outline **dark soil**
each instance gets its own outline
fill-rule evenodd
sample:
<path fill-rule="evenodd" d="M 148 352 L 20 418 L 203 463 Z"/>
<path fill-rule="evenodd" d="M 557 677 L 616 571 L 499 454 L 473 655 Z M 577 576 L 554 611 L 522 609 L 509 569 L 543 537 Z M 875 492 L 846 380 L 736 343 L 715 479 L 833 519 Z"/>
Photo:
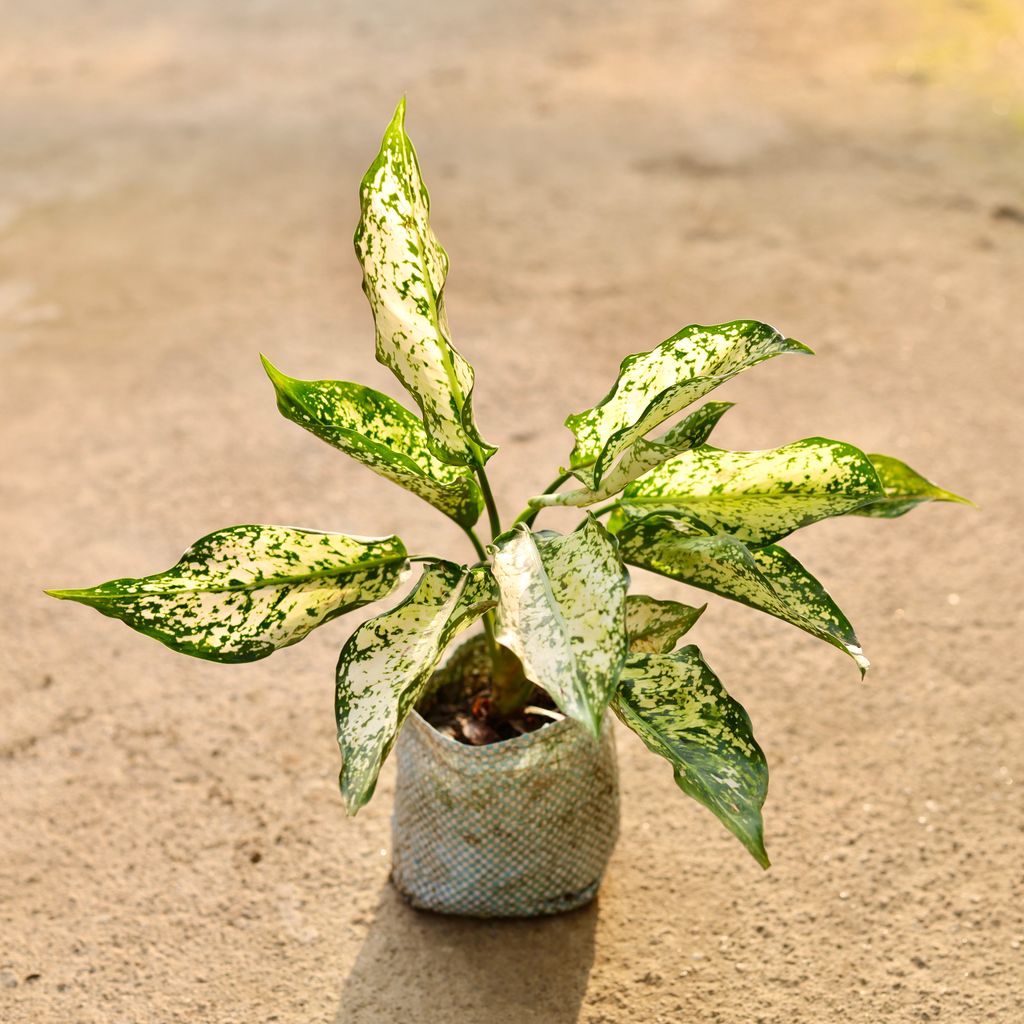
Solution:
<path fill-rule="evenodd" d="M 493 705 L 491 667 L 483 636 L 475 636 L 454 650 L 446 663 L 435 675 L 429 692 L 420 702 L 418 710 L 437 731 L 465 744 L 477 746 L 504 741 L 536 730 L 562 717 L 548 694 L 536 686 L 522 708 L 504 715 Z"/>

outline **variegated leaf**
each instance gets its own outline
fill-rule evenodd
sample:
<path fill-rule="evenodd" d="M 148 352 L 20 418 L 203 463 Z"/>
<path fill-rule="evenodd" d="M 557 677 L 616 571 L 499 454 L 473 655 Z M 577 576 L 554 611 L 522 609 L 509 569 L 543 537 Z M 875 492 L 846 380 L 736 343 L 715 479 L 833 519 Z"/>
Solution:
<path fill-rule="evenodd" d="M 377 359 L 393 371 L 422 410 L 431 449 L 444 462 L 459 465 L 481 465 L 497 450 L 480 439 L 472 416 L 473 369 L 451 344 L 443 293 L 449 260 L 429 224 L 429 198 L 421 176 L 415 150 L 404 129 L 405 102 L 403 98 L 384 135 L 379 153 L 365 174 L 360 187 L 361 218 L 355 234 L 355 248 L 364 272 L 363 288 L 369 300 L 375 320 Z"/>
<path fill-rule="evenodd" d="M 589 516 L 577 531 L 565 536 L 548 532 L 533 534 L 524 524 L 496 539 L 493 551 L 493 570 L 500 594 L 501 642 L 520 658 L 528 678 L 545 688 L 566 715 L 576 719 L 597 735 L 627 651 L 625 624 L 625 599 L 628 578 L 617 552 L 615 541 L 598 522 Z"/>
<path fill-rule="evenodd" d="M 313 381 L 295 379 L 283 374 L 261 355 L 264 367 L 275 388 L 279 409 L 284 416 L 383 476 L 416 494 L 465 527 L 473 527 L 483 508 L 483 497 L 470 469 L 442 462 L 430 451 L 427 434 L 420 419 L 387 395 L 355 383 L 329 380 Z"/>
<path fill-rule="evenodd" d="M 337 668 L 336 716 L 342 763 L 339 785 L 349 813 L 354 814 L 371 798 L 380 768 L 390 751 L 399 730 L 422 694 L 450 641 L 496 603 L 494 580 L 486 566 L 468 569 L 445 560 L 427 561 L 422 576 L 409 596 L 393 609 L 366 622 L 355 631 L 342 649 Z"/>
<path fill-rule="evenodd" d="M 765 758 L 753 735 L 750 719 L 743 708 L 728 695 L 695 646 L 689 646 L 673 654 L 631 655 L 625 665 L 612 706 L 622 721 L 642 739 L 649 749 L 670 761 L 678 787 L 713 812 L 764 868 L 770 867 L 763 840 L 762 807 L 767 793 L 768 771 Z"/>
<path fill-rule="evenodd" d="M 628 484 L 678 454 L 704 444 L 721 417 L 734 403 L 711 402 L 704 405 L 656 440 L 639 438 L 628 448 L 616 464 L 605 476 L 600 486 L 595 490 L 584 488 L 562 493 L 543 495 L 530 499 L 530 506 L 536 508 L 555 505 L 586 506 L 609 498 L 618 493 Z"/>
<path fill-rule="evenodd" d="M 903 462 L 893 457 L 879 454 L 870 454 L 870 459 L 878 475 L 885 495 L 872 500 L 853 510 L 851 514 L 884 518 L 894 518 L 904 515 L 919 504 L 930 501 L 945 501 L 972 505 L 970 500 L 938 487 Z"/>
<path fill-rule="evenodd" d="M 869 665 L 850 622 L 817 580 L 790 554 L 776 544 L 751 551 L 735 537 L 720 535 L 701 535 L 689 521 L 666 516 L 653 516 L 626 525 L 618 535 L 621 555 L 626 562 L 739 602 L 777 617 L 798 627 L 847 653 L 864 673 Z"/>
<path fill-rule="evenodd" d="M 630 653 L 669 653 L 683 635 L 689 631 L 706 609 L 706 605 L 695 607 L 671 600 L 659 600 L 646 595 L 628 595 L 626 602 L 626 624 Z"/>
<path fill-rule="evenodd" d="M 611 391 L 597 406 L 568 417 L 565 422 L 577 439 L 570 458 L 570 469 L 591 490 L 597 489 L 614 460 L 653 428 L 749 367 L 786 352 L 809 353 L 811 349 L 791 339 L 787 339 L 768 325 L 753 321 L 738 321 L 716 326 L 687 326 L 649 352 L 629 356 L 621 363 L 619 376 Z"/>
<path fill-rule="evenodd" d="M 690 513 L 714 531 L 730 534 L 751 545 L 771 544 L 799 528 L 828 517 L 842 515 L 883 494 L 874 466 L 865 454 L 850 444 L 822 438 L 808 438 L 776 449 L 747 452 L 724 451 L 707 445 L 683 453 L 658 467 L 624 489 L 623 509 L 644 514 L 680 510 Z"/>
<path fill-rule="evenodd" d="M 399 584 L 408 564 L 405 547 L 396 536 L 372 539 L 276 526 L 242 525 L 219 530 L 198 540 L 170 570 L 139 579 L 123 578 L 90 589 L 46 591 L 53 596 L 86 604 L 179 652 L 212 661 L 233 663 L 257 660 L 304 638 L 315 627 L 337 616 L 386 596 Z"/>

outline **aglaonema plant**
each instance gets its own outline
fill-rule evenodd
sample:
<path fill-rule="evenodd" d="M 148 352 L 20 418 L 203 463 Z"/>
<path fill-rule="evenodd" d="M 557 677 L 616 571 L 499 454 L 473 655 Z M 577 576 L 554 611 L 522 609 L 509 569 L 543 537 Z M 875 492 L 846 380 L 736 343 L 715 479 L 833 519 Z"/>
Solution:
<path fill-rule="evenodd" d="M 463 528 L 477 558 L 468 566 L 432 556 L 411 556 L 398 536 L 372 538 L 276 526 L 241 525 L 202 537 L 166 572 L 49 594 L 91 606 L 184 654 L 219 662 L 255 661 L 297 642 L 330 620 L 390 595 L 415 567 L 419 579 L 400 603 L 357 627 L 342 648 L 336 671 L 336 711 L 344 802 L 352 814 L 371 798 L 379 772 L 406 718 L 424 694 L 450 642 L 481 621 L 490 656 L 489 713 L 512 715 L 541 687 L 563 713 L 597 736 L 609 709 L 651 749 L 671 763 L 678 787 L 711 810 L 765 867 L 762 814 L 769 773 L 749 719 L 693 645 L 677 646 L 705 608 L 629 592 L 629 564 L 773 615 L 844 651 L 864 673 L 868 665 L 850 622 L 815 577 L 778 543 L 794 531 L 828 517 L 850 515 L 895 518 L 928 501 L 963 501 L 890 456 L 865 453 L 848 443 L 813 436 L 768 451 L 728 451 L 707 442 L 731 403 L 693 405 L 738 374 L 779 355 L 810 353 L 807 347 L 754 320 L 684 328 L 648 352 L 627 357 L 610 392 L 593 407 L 566 418 L 575 439 L 566 467 L 504 530 L 485 469 L 496 450 L 476 428 L 472 406 L 474 370 L 452 345 L 443 295 L 449 260 L 429 224 L 429 199 L 404 122 L 404 100 L 387 129 L 379 153 L 362 180 L 355 246 L 376 328 L 376 355 L 410 393 L 418 412 L 369 387 L 350 382 L 294 379 L 262 359 L 283 416 L 429 503 Z M 566 534 L 534 529 L 537 514 L 551 505 L 586 510 L 577 528 Z M 485 513 L 491 538 L 486 548 L 476 529 Z"/>

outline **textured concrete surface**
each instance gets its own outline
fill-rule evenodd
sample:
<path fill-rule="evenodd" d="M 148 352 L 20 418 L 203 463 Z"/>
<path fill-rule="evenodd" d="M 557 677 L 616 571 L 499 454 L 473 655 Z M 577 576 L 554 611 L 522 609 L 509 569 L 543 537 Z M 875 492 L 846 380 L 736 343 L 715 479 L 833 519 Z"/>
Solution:
<path fill-rule="evenodd" d="M 835 3 L 629 2 L 126 3 L 0 3 L 0 370 L 4 563 L 0 741 L 0 1018 L 11 1024 L 482 1022 L 791 1024 L 1020 1021 L 1024 1016 L 1020 667 L 1020 291 L 1024 257 L 1021 7 L 1007 0 Z M 623 353 L 650 348 L 684 323 L 767 318 L 817 350 L 816 359 L 775 360 L 729 385 L 719 444 L 756 449 L 819 433 L 896 454 L 982 507 L 928 507 L 897 523 L 850 520 L 813 526 L 791 544 L 852 617 L 876 666 L 864 685 L 841 655 L 784 625 L 718 600 L 694 637 L 751 716 L 774 771 L 766 815 L 773 868 L 764 874 L 708 814 L 676 791 L 667 767 L 621 734 L 625 830 L 597 905 L 563 919 L 498 925 L 439 919 L 406 910 L 386 885 L 391 767 L 366 811 L 346 821 L 335 787 L 331 670 L 347 624 L 339 621 L 264 663 L 229 668 L 181 658 L 86 609 L 47 601 L 40 591 L 164 569 L 192 539 L 226 524 L 263 521 L 403 536 L 412 549 L 465 557 L 461 536 L 428 508 L 280 419 L 255 354 L 262 349 L 292 375 L 350 378 L 399 393 L 372 355 L 372 331 L 351 246 L 357 180 L 403 90 L 452 266 L 448 298 L 456 343 L 478 369 L 478 418 L 486 438 L 503 443 L 492 476 L 508 515 L 549 480 L 570 446 L 561 418 L 602 396 Z"/>

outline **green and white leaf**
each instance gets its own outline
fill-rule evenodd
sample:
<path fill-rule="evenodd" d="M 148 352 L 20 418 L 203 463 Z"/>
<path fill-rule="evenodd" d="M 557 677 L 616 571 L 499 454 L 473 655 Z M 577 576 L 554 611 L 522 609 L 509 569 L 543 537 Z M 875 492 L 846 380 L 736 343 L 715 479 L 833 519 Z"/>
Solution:
<path fill-rule="evenodd" d="M 809 348 L 780 334 L 770 326 L 754 321 L 736 321 L 719 326 L 687 326 L 649 352 L 629 356 L 621 362 L 619 377 L 609 394 L 596 406 L 567 418 L 565 422 L 577 439 L 570 457 L 570 469 L 590 490 L 597 490 L 615 459 L 649 431 L 744 370 L 777 355 L 790 352 L 809 353 Z"/>
<path fill-rule="evenodd" d="M 548 532 L 532 534 L 524 524 L 496 539 L 493 550 L 493 570 L 500 594 L 501 642 L 519 657 L 528 678 L 547 690 L 562 711 L 599 735 L 604 712 L 614 690 L 628 649 L 625 627 L 625 600 L 629 577 L 620 561 L 615 541 L 596 520 L 589 516 L 577 531 L 565 536 Z"/>
<path fill-rule="evenodd" d="M 903 462 L 893 457 L 879 454 L 870 454 L 870 459 L 878 475 L 885 495 L 873 500 L 853 510 L 851 514 L 884 518 L 896 518 L 905 514 L 921 503 L 931 501 L 944 501 L 972 505 L 970 500 L 943 489 L 932 483 Z"/>
<path fill-rule="evenodd" d="M 750 719 L 740 704 L 730 697 L 694 645 L 673 654 L 631 655 L 625 665 L 612 706 L 622 721 L 641 738 L 650 750 L 666 758 L 672 765 L 677 785 L 686 793 L 708 808 L 742 843 L 764 869 L 770 866 L 764 846 L 761 809 L 767 795 L 768 771 L 765 758 L 753 735 Z"/>
<path fill-rule="evenodd" d="M 558 494 L 543 495 L 530 499 L 530 506 L 536 508 L 555 505 L 586 506 L 609 498 L 618 493 L 627 485 L 679 453 L 703 445 L 722 416 L 733 404 L 712 402 L 704 405 L 656 440 L 639 438 L 630 446 L 596 489 L 584 488 Z"/>
<path fill-rule="evenodd" d="M 776 545 L 751 550 L 734 536 L 700 534 L 692 522 L 667 516 L 653 516 L 629 524 L 617 535 L 622 558 L 628 563 L 711 592 L 765 612 L 790 623 L 845 652 L 856 662 L 863 676 L 869 665 L 850 622 L 817 580 L 790 554 Z"/>
<path fill-rule="evenodd" d="M 694 607 L 671 600 L 661 600 L 645 595 L 631 595 L 626 596 L 626 625 L 630 653 L 670 653 L 680 638 L 690 630 L 708 606 Z"/>
<path fill-rule="evenodd" d="M 471 569 L 441 560 L 427 562 L 417 586 L 400 605 L 362 624 L 345 644 L 338 661 L 335 709 L 342 763 L 339 785 L 349 813 L 354 814 L 371 798 L 379 771 L 390 751 L 401 726 L 427 686 L 434 671 L 450 641 L 496 603 L 496 591 L 491 573 L 485 566 Z"/>
<path fill-rule="evenodd" d="M 365 174 L 360 187 L 361 218 L 355 234 L 355 249 L 363 270 L 363 289 L 369 300 L 375 321 L 377 359 L 393 371 L 422 410 L 431 449 L 440 460 L 455 465 L 481 465 L 497 450 L 482 440 L 475 426 L 472 411 L 473 369 L 451 344 L 443 293 L 449 258 L 429 227 L 429 200 L 414 148 L 404 129 L 405 103 L 402 99 L 384 135 L 378 155 Z"/>
<path fill-rule="evenodd" d="M 86 604 L 181 653 L 213 661 L 233 663 L 257 660 L 303 639 L 315 627 L 346 612 L 387 596 L 400 583 L 408 564 L 405 547 L 396 536 L 374 539 L 276 526 L 242 525 L 216 531 L 198 540 L 170 570 L 143 578 L 120 578 L 90 589 L 46 591 L 52 596 Z"/>
<path fill-rule="evenodd" d="M 329 380 L 310 381 L 296 379 L 283 374 L 261 355 L 264 367 L 275 388 L 279 410 L 287 418 L 376 472 L 419 496 L 467 529 L 476 523 L 484 506 L 483 496 L 470 469 L 443 462 L 431 452 L 426 431 L 420 419 L 392 398 L 371 388 L 349 382 Z"/>
<path fill-rule="evenodd" d="M 623 517 L 616 516 L 614 531 L 631 512 L 641 515 L 681 510 L 695 517 L 715 532 L 728 533 L 753 546 L 770 544 L 811 523 L 850 512 L 883 494 L 876 470 L 867 456 L 853 445 L 816 436 L 767 451 L 727 451 L 705 445 L 672 458 L 625 488 L 622 500 Z"/>

